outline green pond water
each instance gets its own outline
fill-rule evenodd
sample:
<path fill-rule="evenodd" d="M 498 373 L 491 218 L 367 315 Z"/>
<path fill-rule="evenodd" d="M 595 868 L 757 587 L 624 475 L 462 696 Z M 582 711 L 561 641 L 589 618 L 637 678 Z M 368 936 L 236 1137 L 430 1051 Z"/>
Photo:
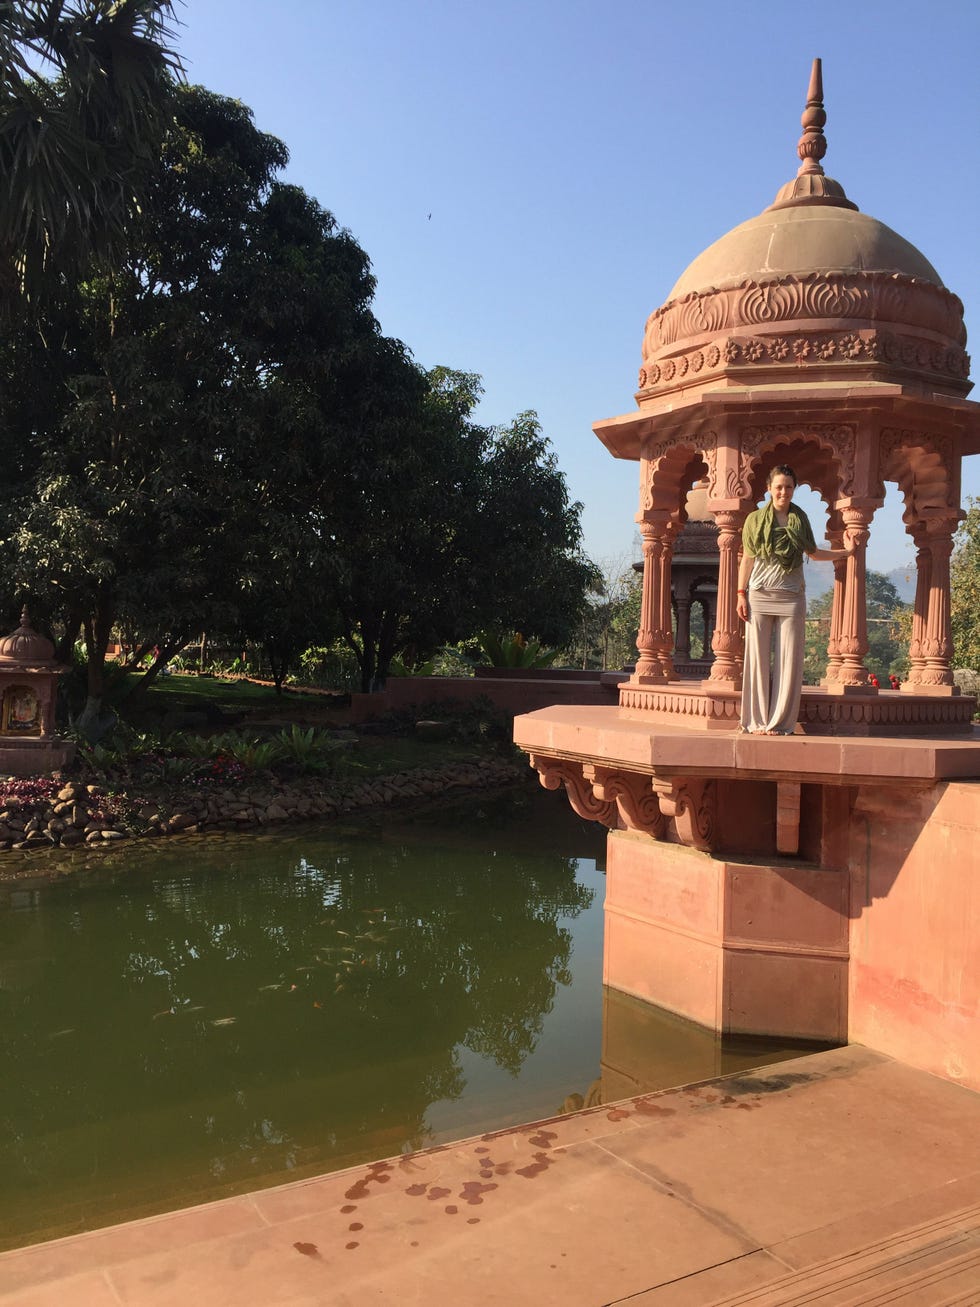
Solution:
<path fill-rule="evenodd" d="M 315 1174 L 637 1093 L 778 1060 L 799 1048 L 717 1041 L 704 1031 L 601 986 L 604 830 L 575 817 L 562 796 L 543 793 L 482 802 L 473 799 L 414 820 L 387 815 L 382 825 L 314 826 L 274 834 L 183 838 L 27 864 L 24 878 L 0 885 L 0 1247 L 15 1246 Z M 48 881 L 55 868 L 75 874 Z"/>

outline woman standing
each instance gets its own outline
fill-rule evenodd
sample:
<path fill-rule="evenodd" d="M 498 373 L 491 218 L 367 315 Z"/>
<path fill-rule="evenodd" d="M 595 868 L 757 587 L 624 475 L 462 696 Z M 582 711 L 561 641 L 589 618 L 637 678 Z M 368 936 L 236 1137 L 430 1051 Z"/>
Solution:
<path fill-rule="evenodd" d="M 806 514 L 791 502 L 798 482 L 794 471 L 788 465 L 776 465 L 768 476 L 769 502 L 749 515 L 743 527 L 743 552 L 739 569 L 737 613 L 746 624 L 741 714 L 741 730 L 752 734 L 793 735 L 798 715 L 802 684 L 806 601 L 803 568 L 804 555 L 818 561 L 839 561 L 854 551 L 847 532 L 844 550 L 818 549 Z"/>

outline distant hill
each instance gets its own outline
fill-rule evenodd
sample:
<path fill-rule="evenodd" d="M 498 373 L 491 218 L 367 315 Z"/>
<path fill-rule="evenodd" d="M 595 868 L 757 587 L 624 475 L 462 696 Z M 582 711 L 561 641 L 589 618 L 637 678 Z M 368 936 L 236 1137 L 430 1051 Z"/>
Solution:
<path fill-rule="evenodd" d="M 902 601 L 911 603 L 914 599 L 916 584 L 916 572 L 913 564 L 906 567 L 895 568 L 885 574 L 894 585 Z"/>
<path fill-rule="evenodd" d="M 832 562 L 811 562 L 806 564 L 806 584 L 808 601 L 820 596 L 832 588 L 834 574 Z M 895 568 L 883 574 L 891 581 L 903 602 L 911 603 L 914 599 L 916 580 L 915 567 L 911 566 Z"/>

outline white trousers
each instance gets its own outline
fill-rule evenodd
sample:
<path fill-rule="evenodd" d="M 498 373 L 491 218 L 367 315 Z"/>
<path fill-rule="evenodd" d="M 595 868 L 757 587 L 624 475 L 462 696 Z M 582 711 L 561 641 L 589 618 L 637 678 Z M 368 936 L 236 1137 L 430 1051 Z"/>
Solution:
<path fill-rule="evenodd" d="M 769 590 L 749 590 L 749 618 L 745 625 L 745 647 L 741 709 L 741 728 L 749 733 L 771 732 L 792 734 L 797 723 L 802 685 L 804 650 L 805 593 L 793 594 Z"/>

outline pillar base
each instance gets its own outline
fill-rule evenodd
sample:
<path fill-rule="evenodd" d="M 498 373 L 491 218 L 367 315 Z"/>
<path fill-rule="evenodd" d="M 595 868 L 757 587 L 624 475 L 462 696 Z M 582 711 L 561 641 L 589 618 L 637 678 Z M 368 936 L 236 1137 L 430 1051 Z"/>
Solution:
<path fill-rule="evenodd" d="M 856 684 L 847 684 L 836 681 L 831 681 L 824 678 L 820 683 L 820 688 L 828 694 L 839 696 L 873 696 L 877 694 L 876 688 L 868 683 Z"/>

